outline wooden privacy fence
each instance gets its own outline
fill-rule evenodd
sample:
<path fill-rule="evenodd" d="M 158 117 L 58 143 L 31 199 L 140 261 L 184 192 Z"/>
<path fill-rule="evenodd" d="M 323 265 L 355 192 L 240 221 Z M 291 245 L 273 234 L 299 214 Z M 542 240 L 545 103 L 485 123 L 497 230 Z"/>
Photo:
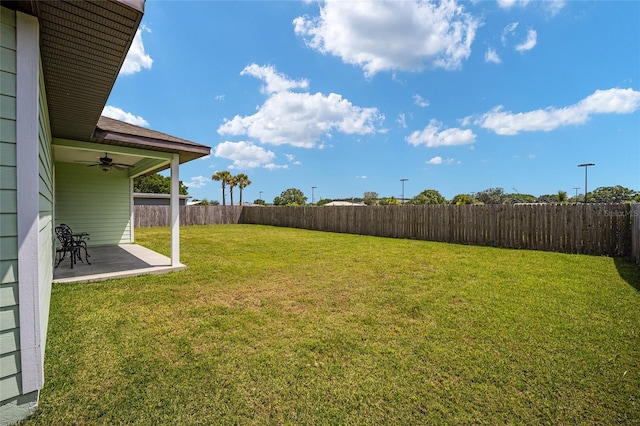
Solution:
<path fill-rule="evenodd" d="M 261 224 L 376 236 L 415 239 L 455 243 L 599 255 L 628 256 L 632 254 L 632 242 L 630 204 L 517 204 L 513 205 L 433 205 L 375 206 L 371 207 L 351 206 L 319 207 L 256 207 L 244 208 L 241 215 L 241 223 Z"/>
<path fill-rule="evenodd" d="M 230 224 L 238 224 L 240 215 L 243 208 L 242 206 L 180 206 L 180 225 L 184 226 L 189 225 Z M 170 226 L 170 206 L 136 205 L 134 212 L 134 227 Z"/>
<path fill-rule="evenodd" d="M 376 236 L 427 240 L 444 242 L 598 255 L 621 256 L 634 256 L 640 263 L 640 205 L 618 204 L 517 204 L 513 205 L 438 205 L 293 207 L 229 206 L 180 206 L 180 225 L 233 224 L 257 224 Z M 136 206 L 134 222 L 136 227 L 159 226 L 168 226 L 170 214 L 169 206 Z"/>

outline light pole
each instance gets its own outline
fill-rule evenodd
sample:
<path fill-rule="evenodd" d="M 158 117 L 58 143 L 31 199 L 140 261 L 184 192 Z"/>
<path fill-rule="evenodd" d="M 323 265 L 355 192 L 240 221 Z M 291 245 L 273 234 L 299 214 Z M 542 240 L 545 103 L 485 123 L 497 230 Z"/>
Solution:
<path fill-rule="evenodd" d="M 577 199 L 578 195 L 578 190 L 581 188 L 579 187 L 573 187 L 573 188 L 575 191 L 575 199 L 577 203 L 578 197 Z"/>
<path fill-rule="evenodd" d="M 595 164 L 593 163 L 585 163 L 583 164 L 579 164 L 578 167 L 584 167 L 585 169 L 585 182 L 584 203 L 587 203 L 587 187 L 588 171 L 588 167 L 591 166 L 595 166 Z"/>
<path fill-rule="evenodd" d="M 262 195 L 263 191 L 259 191 L 259 199 L 262 200 Z"/>
<path fill-rule="evenodd" d="M 317 187 L 318 186 L 313 186 L 311 187 L 312 189 L 312 205 L 316 204 L 315 203 L 315 201 L 314 192 Z"/>
<path fill-rule="evenodd" d="M 403 178 L 399 180 L 402 182 L 402 200 L 401 202 L 403 206 L 404 204 L 405 195 L 404 188 L 405 182 L 409 180 L 407 178 Z"/>

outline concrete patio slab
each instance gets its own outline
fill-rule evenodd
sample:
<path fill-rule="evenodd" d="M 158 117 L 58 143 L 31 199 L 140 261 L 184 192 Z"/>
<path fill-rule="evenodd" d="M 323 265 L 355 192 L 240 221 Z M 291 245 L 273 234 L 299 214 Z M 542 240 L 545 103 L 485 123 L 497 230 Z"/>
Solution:
<path fill-rule="evenodd" d="M 185 265 L 180 264 L 176 266 L 171 266 L 171 259 L 142 246 L 134 244 L 124 244 L 111 246 L 89 247 L 89 259 L 90 265 L 85 262 L 77 261 L 72 268 L 68 257 L 62 261 L 58 267 L 54 269 L 54 278 L 53 283 L 79 283 L 92 282 L 150 274 L 162 274 L 186 269 Z"/>

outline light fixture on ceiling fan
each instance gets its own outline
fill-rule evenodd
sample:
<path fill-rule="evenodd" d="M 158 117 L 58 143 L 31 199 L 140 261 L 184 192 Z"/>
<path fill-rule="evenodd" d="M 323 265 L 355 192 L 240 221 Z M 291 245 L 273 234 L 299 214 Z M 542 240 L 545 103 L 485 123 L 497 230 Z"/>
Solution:
<path fill-rule="evenodd" d="M 120 163 L 113 162 L 113 159 L 108 157 L 108 153 L 106 151 L 104 157 L 99 157 L 97 162 L 88 162 L 91 163 L 87 167 L 99 166 L 102 171 L 106 172 L 112 169 L 123 170 L 131 166 L 131 165 Z M 87 163 L 87 161 L 76 161 L 82 163 Z"/>

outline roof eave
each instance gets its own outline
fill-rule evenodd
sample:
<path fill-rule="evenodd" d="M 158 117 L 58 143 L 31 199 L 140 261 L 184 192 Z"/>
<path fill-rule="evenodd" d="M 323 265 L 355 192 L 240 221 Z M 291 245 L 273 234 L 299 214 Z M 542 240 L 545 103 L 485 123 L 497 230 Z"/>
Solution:
<path fill-rule="evenodd" d="M 114 145 L 133 146 L 147 149 L 167 152 L 178 153 L 180 157 L 180 163 L 190 161 L 210 154 L 211 148 L 207 146 L 201 145 L 189 144 L 152 138 L 109 131 L 97 128 L 94 134 L 94 138 L 95 142 L 109 145 Z"/>
<path fill-rule="evenodd" d="M 97 2 L 84 2 L 65 0 L 23 0 L 15 2 L 2 1 L 2 5 L 37 17 L 40 25 L 40 49 L 52 137 L 81 140 L 91 137 L 127 55 L 143 16 L 146 0 L 105 0 Z"/>

